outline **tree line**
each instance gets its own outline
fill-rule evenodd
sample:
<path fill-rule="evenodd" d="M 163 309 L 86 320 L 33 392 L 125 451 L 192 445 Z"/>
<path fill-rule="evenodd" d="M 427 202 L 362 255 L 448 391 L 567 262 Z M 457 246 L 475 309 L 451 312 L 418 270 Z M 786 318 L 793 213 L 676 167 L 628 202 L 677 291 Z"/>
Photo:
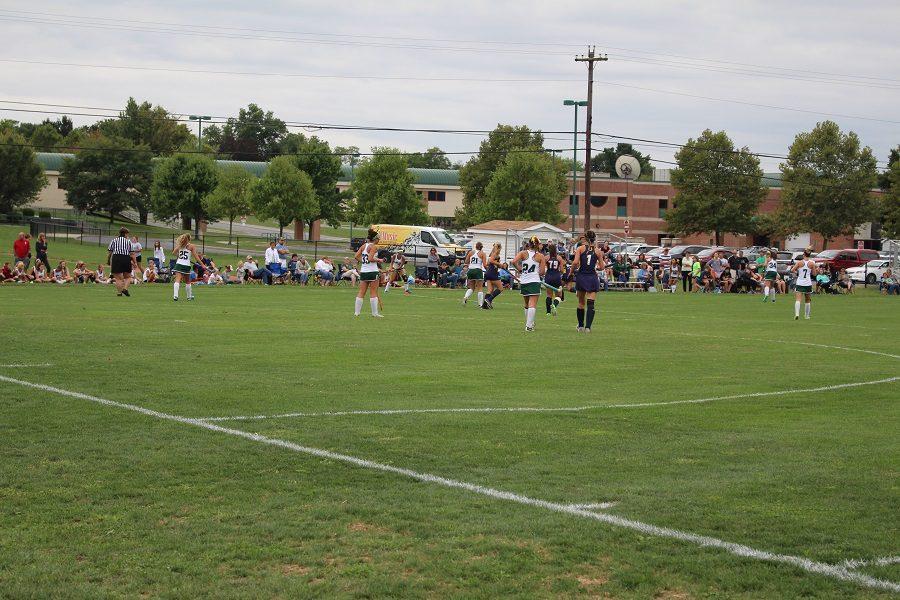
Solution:
<path fill-rule="evenodd" d="M 319 219 L 333 225 L 349 218 L 358 222 L 428 223 L 428 217 L 407 167 L 443 169 L 457 167 L 464 200 L 455 217 L 460 227 L 494 219 L 562 222 L 559 201 L 568 193 L 567 175 L 584 164 L 546 148 L 543 134 L 525 126 L 497 125 L 466 164 L 453 164 L 438 146 L 421 153 L 405 153 L 396 148 L 374 147 L 371 156 L 360 157 L 359 147 L 331 147 L 326 140 L 288 131 L 286 123 L 253 103 L 222 124 L 207 125 L 200 139 L 164 108 L 130 98 L 120 115 L 77 128 L 67 116 L 38 124 L 0 121 L 0 213 L 32 202 L 46 182 L 33 150 L 74 150 L 74 158 L 66 160 L 61 175 L 71 205 L 82 210 L 109 214 L 111 218 L 126 210 L 134 210 L 145 223 L 150 212 L 162 220 L 181 216 L 183 229 L 205 220 L 233 220 L 248 212 L 277 221 L 282 228 L 296 219 L 309 224 Z M 781 166 L 782 201 L 778 212 L 758 215 L 767 187 L 777 182 L 764 180 L 758 157 L 745 148 L 736 148 L 725 132 L 704 131 L 679 149 L 671 179 L 678 192 L 665 216 L 668 232 L 676 236 L 712 231 L 718 244 L 725 233 L 783 236 L 810 230 L 827 240 L 850 233 L 863 222 L 880 220 L 886 237 L 898 237 L 898 149 L 891 152 L 888 170 L 879 175 L 874 157 L 853 132 L 843 133 L 834 122 L 824 121 L 811 131 L 798 134 Z M 652 177 L 652 159 L 626 143 L 600 150 L 591 160 L 591 169 L 615 176 L 614 161 L 626 153 L 636 157 L 642 165 L 642 178 Z M 265 174 L 259 179 L 240 166 L 218 167 L 212 157 L 269 163 Z M 340 193 L 336 186 L 347 163 L 354 166 L 353 189 Z M 870 190 L 878 184 L 885 193 L 874 199 Z"/>

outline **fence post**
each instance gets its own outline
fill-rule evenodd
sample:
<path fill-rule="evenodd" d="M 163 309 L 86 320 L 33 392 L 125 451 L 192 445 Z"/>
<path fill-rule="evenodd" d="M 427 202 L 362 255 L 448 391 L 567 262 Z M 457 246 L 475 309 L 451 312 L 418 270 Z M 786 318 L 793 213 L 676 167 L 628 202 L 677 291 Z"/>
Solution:
<path fill-rule="evenodd" d="M 236 257 L 239 258 L 240 254 L 239 237 L 238 235 L 236 238 Z"/>

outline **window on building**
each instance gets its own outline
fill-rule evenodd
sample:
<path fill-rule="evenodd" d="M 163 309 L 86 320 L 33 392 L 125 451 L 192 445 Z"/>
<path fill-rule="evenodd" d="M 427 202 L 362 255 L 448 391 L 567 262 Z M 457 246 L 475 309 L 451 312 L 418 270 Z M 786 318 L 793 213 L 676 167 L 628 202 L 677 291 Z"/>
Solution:
<path fill-rule="evenodd" d="M 578 207 L 579 205 L 578 196 L 573 194 L 570 194 L 569 199 L 569 207 L 573 206 Z"/>
<path fill-rule="evenodd" d="M 659 199 L 659 210 L 658 214 L 659 218 L 665 218 L 666 213 L 668 209 L 668 199 Z"/>
<path fill-rule="evenodd" d="M 592 207 L 600 208 L 606 204 L 608 197 L 606 196 L 595 196 L 591 195 L 591 203 Z"/>
<path fill-rule="evenodd" d="M 435 191 L 431 190 L 433 191 L 428 191 L 428 201 L 430 202 L 434 201 L 441 202 L 445 201 L 445 191 Z"/>
<path fill-rule="evenodd" d="M 617 202 L 617 206 L 616 217 L 623 217 L 627 216 L 627 197 L 618 197 Z"/>
<path fill-rule="evenodd" d="M 422 190 L 416 190 L 415 192 L 418 197 L 421 198 L 422 198 L 423 194 Z"/>

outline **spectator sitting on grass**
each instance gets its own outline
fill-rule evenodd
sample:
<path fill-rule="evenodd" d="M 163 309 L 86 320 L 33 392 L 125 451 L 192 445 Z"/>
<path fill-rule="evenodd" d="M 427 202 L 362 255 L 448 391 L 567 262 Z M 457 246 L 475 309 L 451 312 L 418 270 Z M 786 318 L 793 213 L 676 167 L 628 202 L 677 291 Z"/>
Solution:
<path fill-rule="evenodd" d="M 47 270 L 45 263 L 40 258 L 36 258 L 34 266 L 29 270 L 29 274 L 35 283 L 48 283 L 52 281 Z"/>
<path fill-rule="evenodd" d="M 343 261 L 341 267 L 340 279 L 346 279 L 350 280 L 352 285 L 355 287 L 360 276 L 359 272 L 357 270 L 353 265 L 350 258 L 346 257 Z"/>
<path fill-rule="evenodd" d="M 720 277 L 719 281 L 722 293 L 730 293 L 732 289 L 734 283 L 734 279 L 732 278 L 730 269 L 725 268 Z"/>
<path fill-rule="evenodd" d="M 443 288 L 449 286 L 449 278 L 451 271 L 450 265 L 446 262 L 442 262 L 439 267 L 438 272 L 438 286 Z"/>
<path fill-rule="evenodd" d="M 33 281 L 31 277 L 28 273 L 24 261 L 18 261 L 13 271 L 13 276 L 15 281 L 22 283 Z"/>
<path fill-rule="evenodd" d="M 61 260 L 58 264 L 57 268 L 53 272 L 52 278 L 55 283 L 62 284 L 68 283 L 74 281 L 70 274 L 65 260 Z"/>
<path fill-rule="evenodd" d="M 302 285 L 308 285 L 310 266 L 305 257 L 294 255 L 294 266 L 292 274 L 292 280 L 298 282 Z"/>
<path fill-rule="evenodd" d="M 226 282 L 222 275 L 215 271 L 210 271 L 206 281 L 207 285 L 224 285 Z"/>
<path fill-rule="evenodd" d="M 97 269 L 95 273 L 95 279 L 96 283 L 103 284 L 109 284 L 111 281 L 108 275 L 105 271 L 104 265 L 98 263 Z"/>
<path fill-rule="evenodd" d="M 852 294 L 854 285 L 852 280 L 847 273 L 845 269 L 841 269 L 838 278 L 837 285 L 847 293 Z"/>
<path fill-rule="evenodd" d="M 777 275 L 775 282 L 775 290 L 780 294 L 787 294 L 787 283 L 782 275 Z"/>
<path fill-rule="evenodd" d="M 832 293 L 832 283 L 827 271 L 821 269 L 815 279 L 816 283 L 816 293 Z"/>
<path fill-rule="evenodd" d="M 76 283 L 83 283 L 94 282 L 95 278 L 94 272 L 88 269 L 83 261 L 77 261 L 73 273 L 73 278 Z"/>
<path fill-rule="evenodd" d="M 4 283 L 14 281 L 13 272 L 9 262 L 5 262 L 0 270 L 0 282 Z"/>
<path fill-rule="evenodd" d="M 900 284 L 890 268 L 887 268 L 882 277 L 880 287 L 882 294 L 889 295 L 894 295 L 892 294 L 900 295 Z"/>
<path fill-rule="evenodd" d="M 459 284 L 462 277 L 463 269 L 460 259 L 456 259 L 453 266 L 448 270 L 447 283 L 450 289 L 455 289 L 458 284 Z"/>
<path fill-rule="evenodd" d="M 315 270 L 321 286 L 330 285 L 334 282 L 334 263 L 326 256 L 324 256 L 315 263 Z"/>
<path fill-rule="evenodd" d="M 646 293 L 653 284 L 653 275 L 646 262 L 640 263 L 640 265 L 637 274 L 637 280 L 641 285 L 642 288 Z"/>
<path fill-rule="evenodd" d="M 613 273 L 616 281 L 620 283 L 626 283 L 630 277 L 630 269 L 628 265 L 627 258 L 625 255 L 620 253 L 613 264 Z"/>
<path fill-rule="evenodd" d="M 158 277 L 158 274 L 155 261 L 149 260 L 148 261 L 147 265 L 143 272 L 142 279 L 144 283 L 155 283 Z"/>
<path fill-rule="evenodd" d="M 246 261 L 243 266 L 245 273 L 245 278 L 261 280 L 265 285 L 270 285 L 272 280 L 273 273 L 265 268 L 260 268 L 256 261 L 250 256 L 248 256 Z"/>
<path fill-rule="evenodd" d="M 745 291 L 749 293 L 755 293 L 760 284 L 756 277 L 757 274 L 754 267 L 750 267 L 748 263 L 739 273 L 736 279 L 733 287 L 734 291 Z"/>

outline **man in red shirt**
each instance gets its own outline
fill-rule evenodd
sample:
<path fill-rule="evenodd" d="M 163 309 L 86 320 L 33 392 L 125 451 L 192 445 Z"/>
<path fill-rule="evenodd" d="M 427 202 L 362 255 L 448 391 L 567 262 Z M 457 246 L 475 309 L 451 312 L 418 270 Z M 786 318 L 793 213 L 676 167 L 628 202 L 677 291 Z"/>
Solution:
<path fill-rule="evenodd" d="M 30 242 L 24 232 L 20 232 L 13 245 L 13 253 L 14 251 L 15 262 L 24 262 L 26 270 L 29 267 L 31 258 L 30 247 Z"/>

